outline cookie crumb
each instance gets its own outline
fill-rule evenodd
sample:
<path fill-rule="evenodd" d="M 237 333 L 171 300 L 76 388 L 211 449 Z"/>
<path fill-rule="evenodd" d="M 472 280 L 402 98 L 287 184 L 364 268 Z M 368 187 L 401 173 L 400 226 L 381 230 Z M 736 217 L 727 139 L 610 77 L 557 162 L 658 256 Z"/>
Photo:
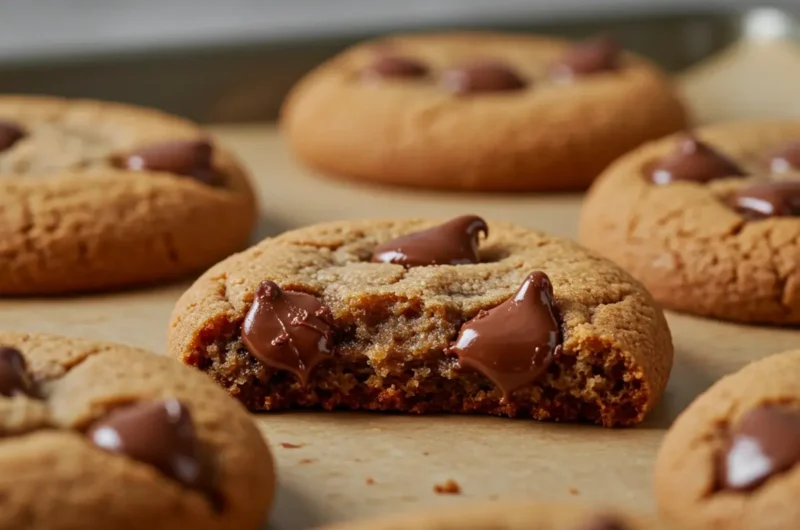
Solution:
<path fill-rule="evenodd" d="M 427 451 L 423 451 L 422 454 L 424 456 L 428 456 L 431 454 Z"/>
<path fill-rule="evenodd" d="M 498 495 L 491 495 L 487 498 L 491 501 L 495 501 L 499 499 Z"/>
<path fill-rule="evenodd" d="M 461 487 L 455 480 L 449 479 L 442 484 L 435 484 L 433 490 L 438 494 L 451 494 L 456 495 L 461 493 Z"/>
<path fill-rule="evenodd" d="M 288 449 L 298 449 L 304 447 L 304 444 L 296 444 L 284 442 L 283 442 L 279 444 L 281 445 L 281 447 Z"/>
<path fill-rule="evenodd" d="M 309 464 L 314 462 L 316 460 L 308 458 L 303 458 L 305 459 L 302 459 L 297 463 L 302 464 Z"/>
<path fill-rule="evenodd" d="M 375 480 L 371 477 L 367 477 L 366 480 L 366 484 L 369 485 L 373 485 L 375 484 Z"/>
<path fill-rule="evenodd" d="M 578 489 L 574 487 L 570 487 L 568 490 L 568 493 L 572 495 L 577 495 L 579 494 L 579 490 Z"/>

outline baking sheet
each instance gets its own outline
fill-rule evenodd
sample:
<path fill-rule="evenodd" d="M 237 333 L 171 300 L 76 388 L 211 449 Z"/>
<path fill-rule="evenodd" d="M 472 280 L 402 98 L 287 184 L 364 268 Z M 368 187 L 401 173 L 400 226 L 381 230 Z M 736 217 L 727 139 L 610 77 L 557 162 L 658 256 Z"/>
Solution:
<path fill-rule="evenodd" d="M 748 327 L 669 313 L 676 349 L 675 367 L 664 399 L 645 423 L 636 429 L 610 430 L 590 426 L 550 424 L 500 418 L 340 413 L 286 413 L 256 416 L 277 460 L 280 487 L 268 528 L 283 529 L 305 528 L 323 523 L 479 499 L 530 497 L 612 502 L 642 510 L 652 509 L 651 466 L 661 438 L 674 417 L 695 397 L 719 377 L 769 353 L 797 347 L 800 330 L 763 327 Z M 453 216 L 470 212 L 492 219 L 508 220 L 570 238 L 576 234 L 580 195 L 469 195 L 413 192 L 384 188 L 361 188 L 348 183 L 315 179 L 291 159 L 274 128 L 268 125 L 216 127 L 213 132 L 240 155 L 255 173 L 263 207 L 257 239 L 310 223 L 336 219 L 402 216 Z M 74 298 L 0 300 L 0 329 L 47 332 L 128 343 L 163 353 L 168 317 L 175 301 L 189 282 L 136 291 Z M 800 80 L 800 52 L 792 44 L 778 42 L 733 49 L 704 69 L 700 66 L 680 81 L 691 105 L 704 120 L 760 115 L 800 113 L 795 93 Z M 717 93 L 738 81 L 752 85 L 758 78 L 760 98 L 744 90 L 727 91 L 724 98 Z M 452 479 L 462 488 L 459 495 L 436 494 L 434 487 Z"/>

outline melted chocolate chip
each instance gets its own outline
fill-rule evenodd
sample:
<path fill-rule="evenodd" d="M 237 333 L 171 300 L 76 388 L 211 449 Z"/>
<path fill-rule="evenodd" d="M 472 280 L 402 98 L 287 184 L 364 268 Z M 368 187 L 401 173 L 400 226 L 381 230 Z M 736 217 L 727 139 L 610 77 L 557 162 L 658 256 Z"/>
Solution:
<path fill-rule="evenodd" d="M 619 66 L 619 60 L 621 53 L 621 47 L 614 39 L 607 37 L 601 37 L 578 43 L 568 49 L 564 55 L 550 66 L 551 76 L 558 79 L 568 79 L 607 71 L 616 70 Z"/>
<path fill-rule="evenodd" d="M 0 346 L 0 396 L 11 397 L 19 395 L 32 396 L 32 385 L 27 370 L 25 359 L 20 351 L 12 347 Z"/>
<path fill-rule="evenodd" d="M 786 144 L 783 146 L 772 155 L 770 159 L 770 167 L 773 172 L 778 173 L 783 173 L 791 171 L 796 171 L 800 170 L 800 140 Z"/>
<path fill-rule="evenodd" d="M 732 206 L 738 211 L 750 219 L 759 219 L 776 216 L 800 216 L 800 181 L 777 181 L 759 183 L 739 190 L 732 198 Z"/>
<path fill-rule="evenodd" d="M 478 240 L 480 232 L 488 237 L 488 226 L 482 218 L 474 215 L 458 217 L 435 227 L 403 236 L 379 245 L 373 252 L 372 262 L 394 263 L 409 267 L 435 265 L 458 265 L 479 263 Z"/>
<path fill-rule="evenodd" d="M 629 526 L 623 521 L 616 516 L 602 514 L 604 515 L 597 515 L 585 523 L 577 527 L 576 530 L 628 530 Z"/>
<path fill-rule="evenodd" d="M 526 86 L 526 82 L 512 69 L 502 62 L 490 60 L 473 61 L 461 67 L 447 71 L 443 74 L 442 79 L 443 86 L 449 91 L 456 94 L 462 94 L 520 90 Z"/>
<path fill-rule="evenodd" d="M 367 80 L 398 78 L 417 78 L 426 76 L 428 72 L 427 67 L 421 61 L 411 58 L 393 55 L 378 55 L 362 72 L 362 76 Z"/>
<path fill-rule="evenodd" d="M 303 386 L 307 385 L 310 374 L 319 363 L 330 357 L 333 345 L 332 316 L 328 308 L 321 304 L 317 298 L 308 294 L 282 290 L 274 281 L 263 281 L 258 289 L 255 298 L 242 326 L 242 339 L 249 352 L 264 364 L 275 369 L 289 371 L 297 376 Z"/>
<path fill-rule="evenodd" d="M 196 488 L 206 488 L 210 481 L 210 471 L 203 465 L 199 444 L 190 412 L 182 403 L 174 399 L 168 399 L 163 401 L 141 402 L 113 410 L 104 418 L 92 424 L 87 433 L 88 438 L 97 446 L 110 452 L 123 454 L 133 459 L 153 466 L 166 475 L 189 487 Z"/>
<path fill-rule="evenodd" d="M 717 179 L 744 176 L 744 172 L 733 162 L 706 144 L 691 136 L 686 136 L 680 142 L 675 152 L 659 161 L 652 169 L 650 177 L 654 184 L 665 185 L 677 181 L 689 181 L 704 183 Z"/>
<path fill-rule="evenodd" d="M 561 350 L 561 334 L 551 281 L 544 272 L 536 271 L 529 275 L 513 297 L 493 309 L 481 312 L 474 318 L 463 325 L 456 341 L 449 351 L 458 356 L 460 366 L 473 369 L 487 377 L 502 390 L 506 402 L 512 392 L 534 381 L 542 375 Z"/>
<path fill-rule="evenodd" d="M 790 410 L 775 406 L 760 406 L 746 413 L 735 430 L 722 459 L 720 473 L 720 483 L 724 489 L 741 490 L 748 490 L 756 488 L 774 475 L 792 468 L 800 459 L 800 412 Z"/>
<path fill-rule="evenodd" d="M 212 145 L 206 141 L 177 140 L 179 141 L 167 141 L 149 145 L 129 154 L 120 164 L 127 169 L 138 171 L 147 171 L 164 172 L 187 176 L 206 184 L 211 184 L 219 179 L 219 175 L 212 166 Z"/>
<path fill-rule="evenodd" d="M 0 120 L 0 152 L 4 151 L 12 147 L 14 144 L 25 136 L 25 131 L 17 125 L 11 122 L 4 120 Z"/>

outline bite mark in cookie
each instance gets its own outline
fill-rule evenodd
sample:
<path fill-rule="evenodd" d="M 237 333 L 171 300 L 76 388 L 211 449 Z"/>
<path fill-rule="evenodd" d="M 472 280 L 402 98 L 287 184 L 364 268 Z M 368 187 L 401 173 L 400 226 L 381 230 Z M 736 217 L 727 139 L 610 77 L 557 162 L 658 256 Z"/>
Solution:
<path fill-rule="evenodd" d="M 502 390 L 504 403 L 508 401 L 513 391 L 529 384 L 544 374 L 561 350 L 561 333 L 555 305 L 552 284 L 545 273 L 538 271 L 528 276 L 513 297 L 494 308 L 480 313 L 462 326 L 458 338 L 449 351 L 458 356 L 460 367 L 475 370 L 494 382 Z"/>
<path fill-rule="evenodd" d="M 488 226 L 490 234 L 478 249 L 478 262 L 404 267 L 369 260 L 383 243 L 441 227 L 441 221 L 401 220 L 330 223 L 284 233 L 214 267 L 184 294 L 174 310 L 169 339 L 170 354 L 204 371 L 254 411 L 294 408 L 352 409 L 422 413 L 477 413 L 560 421 L 588 421 L 610 426 L 632 425 L 641 421 L 663 391 L 672 357 L 672 348 L 663 314 L 651 304 L 647 294 L 618 268 L 583 251 L 574 244 L 519 227 L 500 223 Z M 331 311 L 325 327 L 305 328 L 291 323 L 297 311 L 287 304 L 280 322 L 271 313 L 269 331 L 253 339 L 254 315 L 264 312 L 260 290 L 265 280 L 275 283 L 285 295 L 293 293 L 314 304 L 301 313 L 312 316 L 320 304 Z M 299 331 L 307 334 L 307 346 L 300 348 L 275 337 L 286 328 L 288 338 Z M 510 336 L 498 337 L 493 327 L 523 325 Z M 553 291 L 543 275 L 527 276 L 543 269 L 552 280 Z M 470 345 L 466 339 L 477 330 L 480 339 Z M 275 352 L 286 356 L 280 367 L 275 364 Z M 482 370 L 460 364 L 472 358 Z M 463 229 L 452 232 L 464 243 Z"/>
<path fill-rule="evenodd" d="M 372 261 L 377 262 L 398 264 L 407 267 L 438 265 L 458 265 L 480 263 L 478 250 L 480 233 L 488 237 L 488 226 L 482 218 L 474 215 L 467 215 L 455 218 L 438 226 L 399 237 L 377 246 L 373 252 Z"/>

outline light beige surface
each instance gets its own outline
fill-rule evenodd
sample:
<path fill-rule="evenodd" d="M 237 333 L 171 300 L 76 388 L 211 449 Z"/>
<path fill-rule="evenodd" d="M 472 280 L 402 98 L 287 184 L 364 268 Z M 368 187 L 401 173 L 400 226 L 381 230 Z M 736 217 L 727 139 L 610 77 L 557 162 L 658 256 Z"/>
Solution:
<path fill-rule="evenodd" d="M 612 502 L 643 510 L 652 509 L 651 468 L 662 434 L 676 414 L 718 377 L 766 354 L 797 347 L 800 335 L 797 330 L 741 326 L 669 314 L 676 348 L 676 362 L 665 398 L 645 424 L 629 431 L 474 417 L 410 417 L 389 415 L 293 413 L 260 416 L 260 425 L 270 437 L 278 465 L 279 493 L 270 529 L 303 528 L 320 523 L 485 498 L 534 497 Z M 481 196 L 410 192 L 364 187 L 312 178 L 294 164 L 272 128 L 254 126 L 218 128 L 219 137 L 237 151 L 257 174 L 264 214 L 258 237 L 322 220 L 393 216 L 448 216 L 471 212 L 490 218 L 513 221 L 564 236 L 575 236 L 580 196 Z M 0 301 L 0 329 L 52 332 L 125 342 L 163 352 L 167 321 L 172 306 L 186 283 L 142 291 L 71 299 Z M 743 53 L 739 62 L 731 55 L 724 60 L 744 74 L 761 71 L 764 54 Z M 683 85 L 695 108 L 704 107 L 697 86 L 714 84 L 697 69 Z M 436 495 L 433 486 L 452 478 L 461 485 L 462 495 Z M 781 71 L 775 83 L 800 82 L 800 73 Z M 729 75 L 717 64 L 708 75 Z M 281 443 L 302 444 L 301 448 L 285 448 Z M 747 115 L 759 112 L 748 102 Z M 770 100 L 763 112 L 776 108 Z M 759 64 L 746 65 L 755 56 Z"/>

